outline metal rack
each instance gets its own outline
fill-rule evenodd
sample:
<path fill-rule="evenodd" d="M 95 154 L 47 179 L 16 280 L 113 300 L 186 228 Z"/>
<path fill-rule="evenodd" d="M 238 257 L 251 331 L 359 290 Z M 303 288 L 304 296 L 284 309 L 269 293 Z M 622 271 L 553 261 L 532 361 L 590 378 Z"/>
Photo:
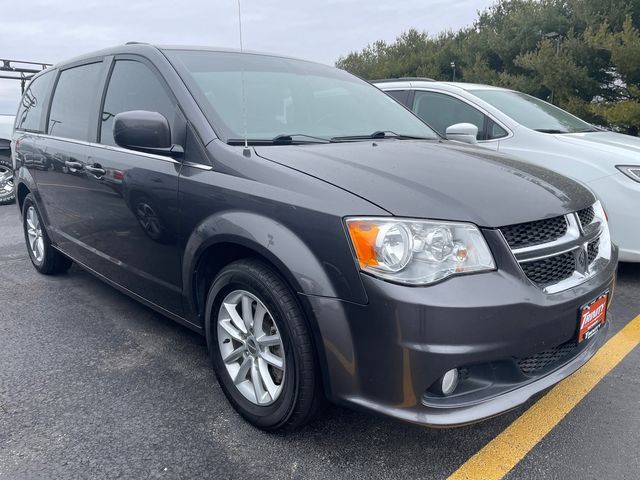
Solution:
<path fill-rule="evenodd" d="M 33 75 L 53 65 L 47 63 L 39 62 L 34 62 L 5 59 L 0 59 L 0 79 L 20 80 L 21 84 L 21 91 L 24 93 L 27 81 L 31 79 Z M 8 71 L 8 75 L 4 73 Z"/>

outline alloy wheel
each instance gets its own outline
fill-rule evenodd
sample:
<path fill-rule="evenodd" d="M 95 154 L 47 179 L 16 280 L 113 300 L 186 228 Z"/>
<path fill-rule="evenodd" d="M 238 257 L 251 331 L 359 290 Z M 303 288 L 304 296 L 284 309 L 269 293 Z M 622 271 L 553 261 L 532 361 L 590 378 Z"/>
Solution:
<path fill-rule="evenodd" d="M 270 405 L 277 399 L 282 391 L 285 377 L 285 353 L 281 337 L 272 315 L 261 301 L 255 295 L 243 290 L 234 290 L 225 297 L 219 309 L 217 321 L 217 340 L 222 360 L 237 390 L 252 403 L 261 406 Z"/>
<path fill-rule="evenodd" d="M 13 171 L 9 168 L 3 165 L 0 165 L 0 195 L 5 195 L 13 192 L 14 188 Z"/>
<path fill-rule="evenodd" d="M 32 204 L 28 208 L 26 217 L 28 244 L 32 255 L 36 263 L 41 263 L 44 259 L 44 242 L 42 228 L 36 211 Z"/>

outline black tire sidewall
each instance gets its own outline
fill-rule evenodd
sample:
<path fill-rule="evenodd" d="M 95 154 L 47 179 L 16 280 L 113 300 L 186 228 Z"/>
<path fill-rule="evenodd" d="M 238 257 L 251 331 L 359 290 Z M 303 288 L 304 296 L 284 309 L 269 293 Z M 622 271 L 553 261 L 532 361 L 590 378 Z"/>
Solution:
<path fill-rule="evenodd" d="M 293 334 L 285 313 L 279 300 L 264 283 L 248 274 L 240 268 L 235 268 L 232 264 L 215 280 L 210 289 L 207 302 L 206 315 L 206 332 L 209 352 L 217 378 L 226 396 L 242 416 L 258 427 L 266 429 L 276 429 L 286 423 L 294 409 L 298 394 L 299 379 L 299 372 L 297 366 L 301 364 L 296 347 L 292 342 Z M 277 399 L 273 404 L 266 406 L 257 406 L 244 397 L 236 387 L 226 369 L 219 350 L 217 335 L 217 315 L 223 299 L 233 290 L 246 290 L 260 299 L 271 313 L 280 333 L 285 354 L 285 363 L 286 367 L 284 380 L 285 386 Z"/>

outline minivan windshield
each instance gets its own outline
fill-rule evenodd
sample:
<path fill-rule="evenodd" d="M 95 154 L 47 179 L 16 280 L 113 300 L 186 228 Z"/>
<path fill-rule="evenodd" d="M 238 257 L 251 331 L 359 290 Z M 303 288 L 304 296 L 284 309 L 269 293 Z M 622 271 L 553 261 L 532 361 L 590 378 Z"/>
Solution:
<path fill-rule="evenodd" d="M 306 143 L 353 140 L 365 138 L 405 138 L 438 139 L 438 135 L 412 113 L 377 88 L 341 70 L 311 62 L 273 56 L 231 52 L 188 50 L 165 50 L 166 55 L 182 75 L 185 82 L 218 133 L 230 142 L 246 137 L 251 141 L 283 141 Z"/>
<path fill-rule="evenodd" d="M 598 131 L 594 127 L 563 110 L 548 103 L 526 94 L 514 91 L 500 90 L 478 89 L 469 92 L 495 107 L 520 124 L 534 130 L 546 133 L 572 133 Z"/>

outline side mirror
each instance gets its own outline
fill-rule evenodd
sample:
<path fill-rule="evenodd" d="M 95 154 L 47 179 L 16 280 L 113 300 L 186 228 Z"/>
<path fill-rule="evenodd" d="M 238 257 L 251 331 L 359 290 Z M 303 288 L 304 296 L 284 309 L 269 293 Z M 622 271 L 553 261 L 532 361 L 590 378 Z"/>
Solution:
<path fill-rule="evenodd" d="M 184 152 L 181 146 L 177 145 L 172 145 L 170 128 L 168 120 L 161 114 L 156 112 L 138 110 L 134 111 L 121 112 L 115 116 L 113 124 L 113 136 L 116 144 L 124 148 L 149 153 L 171 156 L 180 156 Z"/>
<path fill-rule="evenodd" d="M 477 144 L 477 139 L 478 129 L 475 125 L 468 123 L 460 123 L 449 126 L 446 130 L 446 138 L 449 140 L 453 140 L 462 142 L 470 144 Z"/>

